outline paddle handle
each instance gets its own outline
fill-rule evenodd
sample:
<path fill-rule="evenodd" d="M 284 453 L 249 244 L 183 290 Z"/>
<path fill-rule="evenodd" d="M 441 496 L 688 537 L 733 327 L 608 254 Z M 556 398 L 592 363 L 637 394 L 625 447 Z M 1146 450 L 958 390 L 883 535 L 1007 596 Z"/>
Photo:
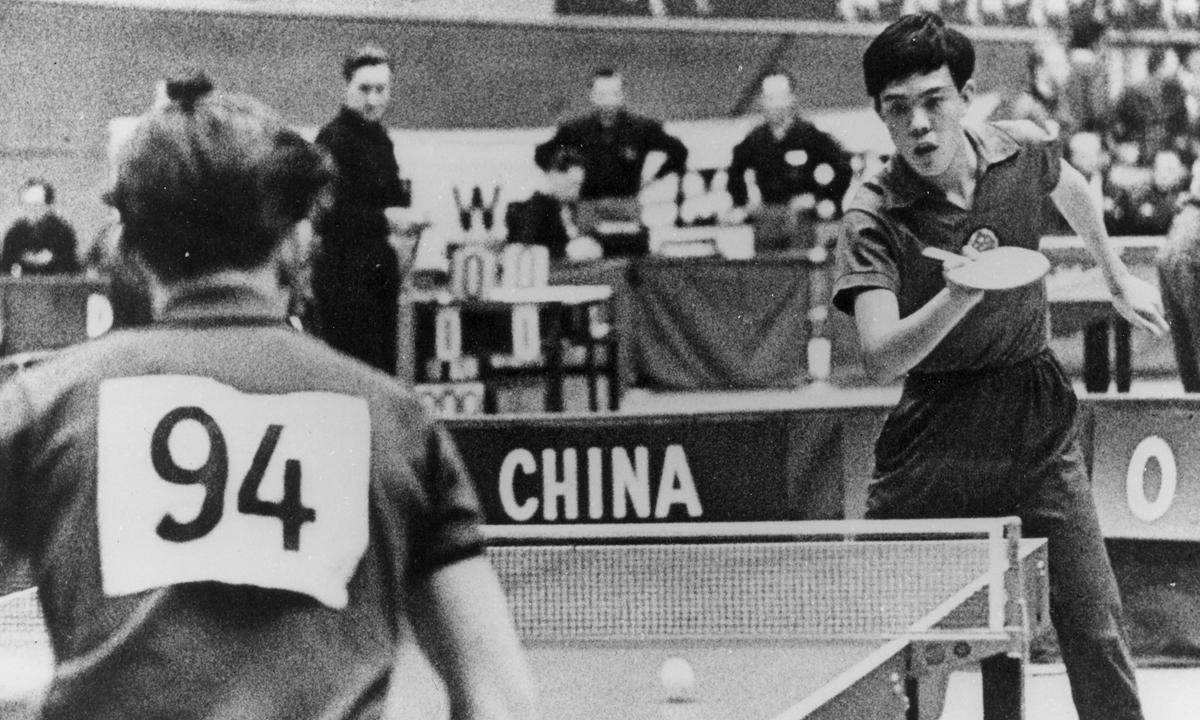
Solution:
<path fill-rule="evenodd" d="M 942 249 L 934 247 L 927 247 L 922 250 L 922 255 L 929 258 L 941 261 L 968 259 L 965 256 Z"/>

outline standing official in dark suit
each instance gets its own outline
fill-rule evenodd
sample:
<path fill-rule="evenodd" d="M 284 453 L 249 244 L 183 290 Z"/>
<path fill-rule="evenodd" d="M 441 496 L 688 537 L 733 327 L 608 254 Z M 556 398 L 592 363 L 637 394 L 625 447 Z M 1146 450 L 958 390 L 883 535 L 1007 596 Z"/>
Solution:
<path fill-rule="evenodd" d="M 591 114 L 563 123 L 551 139 L 535 148 L 535 162 L 545 171 L 558 150 L 565 147 L 577 148 L 584 158 L 584 179 L 580 194 L 586 216 L 595 215 L 597 220 L 641 221 L 638 195 L 642 188 L 642 174 L 647 156 L 654 151 L 664 152 L 667 158 L 655 175 L 656 180 L 674 172 L 682 176 L 686 169 L 688 150 L 681 141 L 665 131 L 660 122 L 631 113 L 625 107 L 622 76 L 611 70 L 599 70 L 593 75 L 590 99 L 593 107 Z"/>
<path fill-rule="evenodd" d="M 765 121 L 756 127 L 734 148 L 727 187 L 734 205 L 726 220 L 732 222 L 751 220 L 755 227 L 755 247 L 758 252 L 808 246 L 815 218 L 830 220 L 840 216 L 842 203 L 853 175 L 849 153 L 833 138 L 797 115 L 793 79 L 782 71 L 763 78 L 760 101 Z M 746 179 L 747 171 L 752 171 L 762 202 L 751 203 Z"/>
<path fill-rule="evenodd" d="M 340 113 L 321 130 L 315 141 L 330 153 L 338 170 L 333 203 L 316 228 L 323 242 L 314 267 L 313 288 L 322 336 L 330 345 L 390 374 L 396 373 L 398 304 L 401 273 L 390 238 L 418 232 L 424 223 L 410 208 L 411 196 L 401 181 L 393 145 L 381 120 L 390 99 L 392 73 L 388 56 L 380 48 L 368 47 L 351 54 L 344 62 L 345 98 Z"/>

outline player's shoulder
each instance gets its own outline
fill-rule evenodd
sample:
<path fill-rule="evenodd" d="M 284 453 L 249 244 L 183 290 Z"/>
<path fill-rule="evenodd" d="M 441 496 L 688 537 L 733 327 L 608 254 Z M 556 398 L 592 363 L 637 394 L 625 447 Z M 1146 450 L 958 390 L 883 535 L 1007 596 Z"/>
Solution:
<path fill-rule="evenodd" d="M 896 193 L 895 186 L 899 181 L 896 175 L 895 161 L 891 160 L 864 177 L 845 208 L 847 213 L 854 211 L 868 214 L 875 217 L 881 217 L 887 209 L 896 203 L 895 197 Z"/>

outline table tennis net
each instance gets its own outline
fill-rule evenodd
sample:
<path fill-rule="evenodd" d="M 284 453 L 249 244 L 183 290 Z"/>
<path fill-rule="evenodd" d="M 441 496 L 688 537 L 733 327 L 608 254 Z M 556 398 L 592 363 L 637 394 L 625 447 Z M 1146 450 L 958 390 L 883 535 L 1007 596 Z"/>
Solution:
<path fill-rule="evenodd" d="M 674 544 L 504 546 L 489 548 L 489 556 L 503 585 L 518 632 L 527 640 L 701 639 L 878 636 L 904 632 L 910 625 L 989 570 L 988 540 L 912 540 Z M 0 597 L 0 649 L 46 648 L 47 642 L 35 588 Z"/>
<path fill-rule="evenodd" d="M 527 640 L 613 639 L 769 639 L 862 636 L 877 637 L 901 632 L 990 570 L 988 540 L 878 541 L 768 542 L 694 544 L 572 545 L 494 547 L 490 552 L 520 635 Z"/>
<path fill-rule="evenodd" d="M 49 649 L 49 642 L 42 619 L 36 589 L 30 588 L 0 597 L 0 650 L 16 650 Z"/>

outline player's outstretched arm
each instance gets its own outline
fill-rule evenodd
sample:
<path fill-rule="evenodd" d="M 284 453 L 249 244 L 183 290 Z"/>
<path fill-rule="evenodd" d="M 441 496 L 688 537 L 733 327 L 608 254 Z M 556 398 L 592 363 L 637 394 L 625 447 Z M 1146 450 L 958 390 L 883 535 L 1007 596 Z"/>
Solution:
<path fill-rule="evenodd" d="M 901 319 L 896 295 L 889 289 L 874 288 L 861 291 L 855 298 L 855 316 L 866 371 L 879 381 L 889 381 L 908 371 L 929 354 L 950 331 L 983 297 L 983 291 L 968 289 L 947 281 L 948 286 L 917 311 Z"/>
<path fill-rule="evenodd" d="M 1109 241 L 1101 210 L 1086 180 L 1080 172 L 1065 161 L 1061 161 L 1060 180 L 1051 194 L 1051 198 L 1077 235 L 1081 237 L 1100 268 L 1113 298 L 1113 305 L 1121 315 L 1133 325 L 1161 335 L 1168 329 L 1159 292 L 1150 284 L 1131 274 Z"/>
<path fill-rule="evenodd" d="M 451 564 L 436 571 L 414 591 L 412 607 L 414 629 L 426 653 L 446 684 L 453 720 L 532 720 L 539 717 L 534 683 L 509 614 L 503 592 L 489 562 L 482 555 Z"/>

